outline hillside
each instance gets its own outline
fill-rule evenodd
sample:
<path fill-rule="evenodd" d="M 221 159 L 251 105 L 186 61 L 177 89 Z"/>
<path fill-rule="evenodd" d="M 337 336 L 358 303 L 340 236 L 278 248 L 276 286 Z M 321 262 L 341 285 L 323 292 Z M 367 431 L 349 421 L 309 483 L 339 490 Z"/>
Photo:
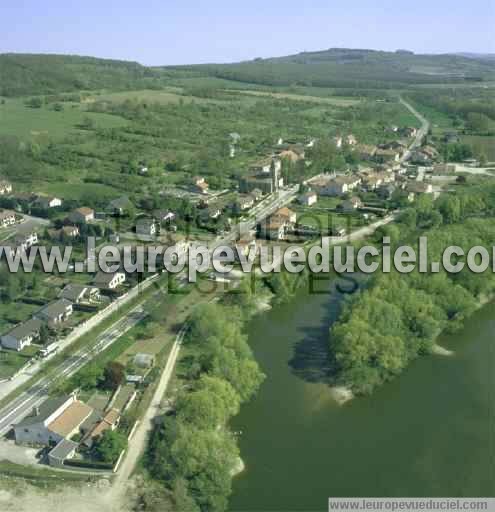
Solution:
<path fill-rule="evenodd" d="M 454 83 L 469 81 L 480 81 L 493 80 L 495 76 L 495 63 L 485 59 L 478 59 L 457 55 L 417 55 L 407 51 L 387 52 L 370 50 L 348 49 L 331 49 L 317 52 L 304 52 L 294 55 L 276 58 L 261 59 L 231 64 L 213 64 L 173 68 L 197 71 L 220 78 L 266 85 L 286 86 L 295 84 L 320 87 L 373 88 L 391 88 L 417 84 Z"/>
<path fill-rule="evenodd" d="M 476 83 L 495 79 L 495 61 L 485 57 L 471 55 L 417 55 L 404 50 L 393 52 L 353 49 L 331 49 L 323 51 L 305 52 L 284 57 L 261 59 L 230 64 L 218 64 L 148 67 L 135 62 L 76 56 L 30 54 L 0 54 L 0 96 L 15 96 L 103 89 L 119 90 L 140 89 L 158 89 L 183 76 L 198 78 L 207 77 L 268 86 L 281 86 L 300 85 L 318 87 L 364 88 L 373 89 L 396 88 L 414 85 L 472 82 Z"/>
<path fill-rule="evenodd" d="M 32 94 L 47 94 L 80 90 L 91 90 L 104 88 L 119 89 L 141 88 L 145 87 L 150 88 L 159 84 L 159 74 L 151 69 L 134 62 L 101 59 L 90 57 L 30 54 L 0 54 L 0 95 L 7 96 L 14 96 Z"/>

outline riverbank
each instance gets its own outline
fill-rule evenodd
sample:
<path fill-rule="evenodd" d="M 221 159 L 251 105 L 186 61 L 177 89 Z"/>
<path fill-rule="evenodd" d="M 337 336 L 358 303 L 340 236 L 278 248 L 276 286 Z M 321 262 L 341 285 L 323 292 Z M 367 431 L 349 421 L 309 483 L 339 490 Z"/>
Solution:
<path fill-rule="evenodd" d="M 326 362 L 324 350 L 328 343 L 328 326 L 340 316 L 342 298 L 328 282 L 327 294 L 299 293 L 296 299 L 255 317 L 248 325 L 250 344 L 256 358 L 267 378 L 254 398 L 243 406 L 231 423 L 232 431 L 240 432 L 239 445 L 246 469 L 234 479 L 234 489 L 229 508 L 233 512 L 244 510 L 303 510 L 326 511 L 328 496 L 475 496 L 495 494 L 491 444 L 490 418 L 493 407 L 495 353 L 492 349 L 495 304 L 488 304 L 474 313 L 459 332 L 439 335 L 437 343 L 448 350 L 455 349 L 455 357 L 424 356 L 415 360 L 401 376 L 367 396 L 349 401 L 342 408 L 333 398 L 323 372 L 318 370 Z"/>

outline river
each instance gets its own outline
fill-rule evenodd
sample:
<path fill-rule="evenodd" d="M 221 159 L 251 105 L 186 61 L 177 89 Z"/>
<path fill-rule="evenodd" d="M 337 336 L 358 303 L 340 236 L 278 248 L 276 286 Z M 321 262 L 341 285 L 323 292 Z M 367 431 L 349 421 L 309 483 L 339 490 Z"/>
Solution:
<path fill-rule="evenodd" d="M 240 432 L 240 450 L 247 469 L 234 480 L 234 490 L 230 503 L 230 511 L 324 511 L 329 496 L 495 496 L 493 427 L 495 391 L 495 304 L 487 305 L 472 316 L 460 333 L 440 337 L 439 344 L 456 352 L 454 356 L 430 356 L 419 358 L 398 378 L 382 387 L 370 397 L 358 398 L 339 406 L 333 399 L 325 380 L 326 346 L 329 326 L 338 315 L 343 296 L 328 282 L 323 294 L 300 293 L 295 300 L 255 318 L 249 326 L 248 332 L 252 349 L 267 378 L 255 399 L 242 407 L 241 412 L 233 421 L 233 429 Z"/>

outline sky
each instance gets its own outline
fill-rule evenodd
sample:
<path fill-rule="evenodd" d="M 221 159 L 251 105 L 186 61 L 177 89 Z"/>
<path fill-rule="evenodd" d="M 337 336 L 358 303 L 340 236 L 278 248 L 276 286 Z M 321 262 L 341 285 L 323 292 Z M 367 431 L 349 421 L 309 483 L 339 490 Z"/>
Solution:
<path fill-rule="evenodd" d="M 83 2 L 62 0 L 0 0 L 0 52 L 77 54 L 137 61 L 146 65 L 160 65 L 217 62 L 233 62 L 261 57 L 281 56 L 300 52 L 338 47 L 388 50 L 407 49 L 420 53 L 439 53 L 466 52 L 495 53 L 495 0 L 291 0 L 211 1 L 171 0 L 154 1 L 144 0 L 87 0 Z"/>

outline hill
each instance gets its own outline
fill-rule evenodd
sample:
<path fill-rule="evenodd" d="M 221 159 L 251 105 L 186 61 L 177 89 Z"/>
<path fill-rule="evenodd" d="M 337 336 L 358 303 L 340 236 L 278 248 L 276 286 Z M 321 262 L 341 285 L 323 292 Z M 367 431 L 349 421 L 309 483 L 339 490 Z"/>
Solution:
<path fill-rule="evenodd" d="M 184 69 L 201 72 L 219 78 L 274 86 L 303 85 L 321 87 L 374 88 L 392 88 L 417 84 L 456 83 L 468 81 L 478 82 L 495 79 L 495 64 L 486 59 L 476 59 L 460 55 L 418 55 L 405 50 L 390 52 L 360 49 L 330 49 L 321 51 L 305 52 L 284 57 L 260 59 L 232 64 L 213 64 L 177 67 L 173 69 Z"/>
<path fill-rule="evenodd" d="M 159 84 L 160 74 L 150 68 L 145 67 L 135 62 L 101 59 L 90 57 L 54 55 L 29 54 L 0 54 L 0 95 L 7 96 L 13 96 L 33 94 L 48 94 L 81 90 L 90 90 L 106 88 L 117 89 L 125 89 L 146 87 L 151 88 Z"/>
<path fill-rule="evenodd" d="M 281 57 L 254 60 L 230 64 L 215 64 L 175 66 L 147 67 L 135 62 L 79 56 L 30 54 L 0 54 L 0 96 L 17 96 L 103 89 L 119 90 L 142 89 L 158 89 L 178 78 L 188 76 L 196 79 L 204 77 L 269 86 L 285 86 L 298 85 L 318 87 L 340 87 L 350 89 L 374 89 L 399 88 L 413 85 L 495 81 L 495 63 L 491 58 L 469 55 L 418 55 L 406 50 L 391 52 L 361 49 L 330 49 L 321 51 L 307 52 Z"/>

